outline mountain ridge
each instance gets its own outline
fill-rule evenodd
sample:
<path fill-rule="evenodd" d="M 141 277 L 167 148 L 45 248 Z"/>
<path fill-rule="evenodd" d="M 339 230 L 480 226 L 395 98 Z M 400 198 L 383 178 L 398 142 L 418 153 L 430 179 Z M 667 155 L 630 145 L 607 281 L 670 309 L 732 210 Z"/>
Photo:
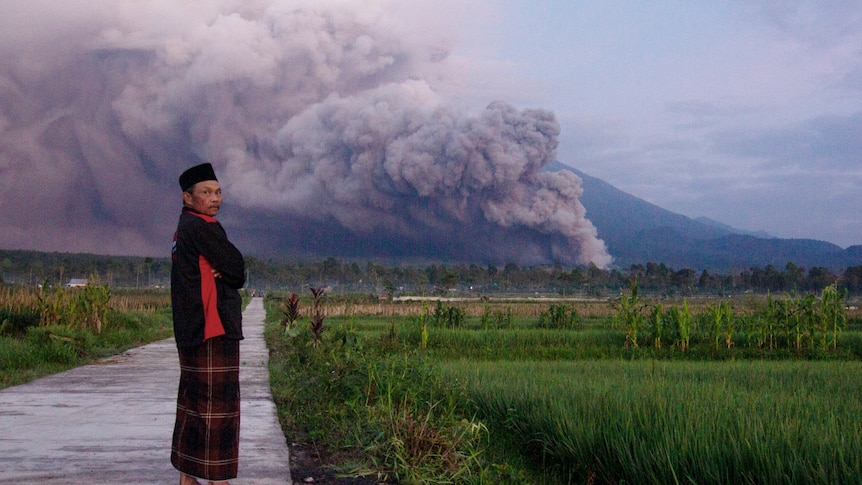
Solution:
<path fill-rule="evenodd" d="M 707 218 L 694 219 L 667 210 L 623 191 L 606 182 L 560 162 L 555 162 L 547 167 L 548 171 L 569 170 L 582 178 L 583 194 L 580 199 L 587 211 L 586 216 L 594 225 L 614 259 L 613 266 L 623 268 L 648 262 L 662 262 L 672 267 L 723 272 L 766 266 L 785 267 L 788 261 L 805 268 L 819 267 L 840 270 L 852 266 L 862 265 L 862 244 L 845 249 L 833 243 L 814 239 L 785 239 L 769 236 L 764 232 L 741 231 Z"/>
<path fill-rule="evenodd" d="M 726 230 L 731 233 L 754 236 L 764 238 L 773 238 L 776 237 L 763 230 L 755 231 L 748 231 L 736 228 L 726 224 L 704 216 L 693 217 L 695 221 L 722 229 Z"/>

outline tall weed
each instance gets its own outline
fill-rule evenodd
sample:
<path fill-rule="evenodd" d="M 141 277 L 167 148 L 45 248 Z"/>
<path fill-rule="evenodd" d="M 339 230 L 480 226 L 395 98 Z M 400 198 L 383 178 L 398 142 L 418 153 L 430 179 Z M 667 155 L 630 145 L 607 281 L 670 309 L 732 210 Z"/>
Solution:
<path fill-rule="evenodd" d="M 308 344 L 315 339 L 310 331 L 303 331 L 294 339 L 287 339 L 272 317 L 267 327 L 267 340 L 272 349 L 270 367 L 273 395 L 288 437 L 292 441 L 309 441 L 334 449 L 353 449 L 352 473 L 405 483 L 460 483 L 482 476 L 480 452 L 487 435 L 482 424 L 461 413 L 458 406 L 462 400 L 454 397 L 455 390 L 422 357 L 415 355 L 416 341 L 405 342 L 399 332 L 384 331 L 362 336 L 342 323 L 323 335 L 317 346 Z"/>

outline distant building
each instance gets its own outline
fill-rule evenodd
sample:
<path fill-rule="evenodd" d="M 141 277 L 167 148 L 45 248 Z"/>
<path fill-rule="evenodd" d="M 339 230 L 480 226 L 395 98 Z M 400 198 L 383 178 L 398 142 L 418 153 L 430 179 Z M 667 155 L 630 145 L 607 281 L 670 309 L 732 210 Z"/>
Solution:
<path fill-rule="evenodd" d="M 70 279 L 66 286 L 70 288 L 79 287 L 83 287 L 87 286 L 88 281 L 89 280 L 85 279 L 71 278 L 73 279 Z"/>

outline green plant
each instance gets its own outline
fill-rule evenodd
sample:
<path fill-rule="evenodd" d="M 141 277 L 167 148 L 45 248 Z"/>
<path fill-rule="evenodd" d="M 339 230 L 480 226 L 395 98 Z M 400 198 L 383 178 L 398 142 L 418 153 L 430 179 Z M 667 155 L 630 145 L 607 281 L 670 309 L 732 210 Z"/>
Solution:
<path fill-rule="evenodd" d="M 668 315 L 677 337 L 676 344 L 679 348 L 681 352 L 686 352 L 690 345 L 693 321 L 694 320 L 688 305 L 688 301 L 684 301 L 682 307 L 672 306 L 669 310 Z"/>
<path fill-rule="evenodd" d="M 771 350 L 775 348 L 775 330 L 777 322 L 782 321 L 786 318 L 786 308 L 782 301 L 773 298 L 772 294 L 768 294 L 766 306 L 759 321 L 761 325 L 761 340 L 762 344 L 768 343 L 768 348 Z"/>
<path fill-rule="evenodd" d="M 579 319 L 578 314 L 576 309 L 565 304 L 551 304 L 547 310 L 540 312 L 539 319 L 539 328 L 563 329 L 567 328 L 571 329 L 577 326 Z"/>
<path fill-rule="evenodd" d="M 830 285 L 821 292 L 820 307 L 821 317 L 824 323 L 824 329 L 831 332 L 831 342 L 833 350 L 837 349 L 838 336 L 843 329 L 847 321 L 846 311 L 844 301 L 847 296 L 847 290 L 839 290 L 836 285 Z"/>
<path fill-rule="evenodd" d="M 617 313 L 615 318 L 615 322 L 622 325 L 626 330 L 626 346 L 630 345 L 634 348 L 639 348 L 638 337 L 639 331 L 644 319 L 643 310 L 646 306 L 641 303 L 638 293 L 637 280 L 633 279 L 629 281 L 629 291 L 622 293 L 616 305 Z"/>
<path fill-rule="evenodd" d="M 76 316 L 82 320 L 84 326 L 88 326 L 94 328 L 97 333 L 101 333 L 103 324 L 103 317 L 111 297 L 111 290 L 106 286 L 98 285 L 98 278 L 90 278 L 88 284 L 78 292 L 76 299 L 80 313 Z"/>
<path fill-rule="evenodd" d="M 499 329 L 506 328 L 510 328 L 512 324 L 513 317 L 511 305 L 506 305 L 505 311 L 501 310 L 495 310 L 493 315 L 494 321 L 494 326 Z"/>
<path fill-rule="evenodd" d="M 466 314 L 465 310 L 460 307 L 452 305 L 444 305 L 442 301 L 438 300 L 433 316 L 433 321 L 435 326 L 449 328 L 459 328 L 463 326 L 465 320 Z"/>
<path fill-rule="evenodd" d="M 655 348 L 660 349 L 662 336 L 665 326 L 665 321 L 666 317 L 662 303 L 657 303 L 652 306 L 651 312 L 647 319 L 653 336 Z"/>
<path fill-rule="evenodd" d="M 428 320 L 429 322 L 428 308 L 427 304 L 424 304 L 422 309 L 418 316 L 414 319 L 416 323 L 420 329 L 420 340 L 419 349 L 423 350 L 427 349 L 429 335 L 428 330 Z"/>
<path fill-rule="evenodd" d="M 58 285 L 52 294 L 46 290 L 38 295 L 42 326 L 64 325 L 70 328 L 92 328 L 98 333 L 102 331 L 103 322 L 102 318 L 107 309 L 111 294 L 110 289 L 106 286 L 98 285 L 96 278 L 91 278 L 84 288 L 65 289 Z"/>
<path fill-rule="evenodd" d="M 20 337 L 24 335 L 28 328 L 38 326 L 41 316 L 37 308 L 22 308 L 18 309 L 6 308 L 0 308 L 0 336 Z"/>
<path fill-rule="evenodd" d="M 793 308 L 790 312 L 790 319 L 792 320 L 793 332 L 793 340 L 795 348 L 800 351 L 803 349 L 803 337 L 807 328 L 811 332 L 813 338 L 813 332 L 818 325 L 818 320 L 815 307 L 815 299 L 814 295 L 807 295 L 797 300 L 791 300 L 787 303 Z M 788 346 L 792 340 L 788 338 Z M 825 349 L 825 337 L 824 339 L 824 351 Z"/>
<path fill-rule="evenodd" d="M 490 305 L 487 299 L 483 299 L 483 306 L 482 313 L 480 317 L 480 324 L 482 328 L 487 330 L 490 326 L 491 320 L 491 314 Z"/>
<path fill-rule="evenodd" d="M 714 349 L 718 351 L 720 342 L 723 338 L 728 349 L 733 345 L 733 335 L 735 331 L 732 307 L 729 302 L 720 302 L 715 304 L 708 304 L 706 310 L 705 316 L 708 322 L 710 334 L 714 342 Z"/>

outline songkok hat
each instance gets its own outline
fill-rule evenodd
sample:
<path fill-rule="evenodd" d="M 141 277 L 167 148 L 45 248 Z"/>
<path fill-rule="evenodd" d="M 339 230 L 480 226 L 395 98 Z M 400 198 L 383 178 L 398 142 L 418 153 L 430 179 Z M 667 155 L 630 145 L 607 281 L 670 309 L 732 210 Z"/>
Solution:
<path fill-rule="evenodd" d="M 217 181 L 216 175 L 212 166 L 210 163 L 204 163 L 199 165 L 191 167 L 182 173 L 179 178 L 179 183 L 183 191 L 187 191 L 197 183 L 202 181 L 206 181 L 210 180 Z"/>

